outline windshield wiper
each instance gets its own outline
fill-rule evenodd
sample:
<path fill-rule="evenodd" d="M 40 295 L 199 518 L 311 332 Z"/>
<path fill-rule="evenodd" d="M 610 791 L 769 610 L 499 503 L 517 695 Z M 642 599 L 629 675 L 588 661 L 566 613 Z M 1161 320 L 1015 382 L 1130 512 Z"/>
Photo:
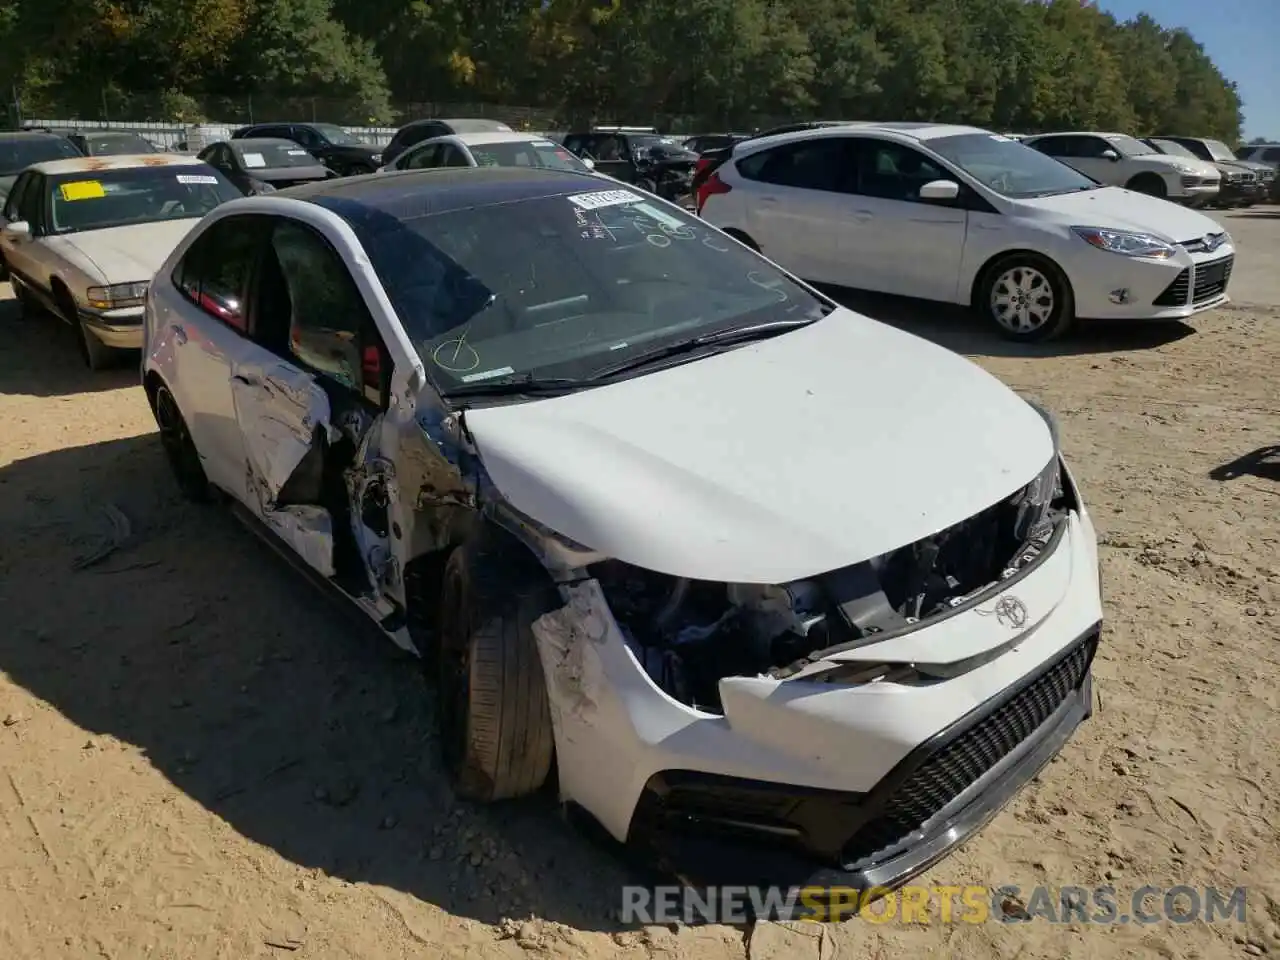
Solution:
<path fill-rule="evenodd" d="M 464 384 L 441 391 L 445 398 L 518 396 L 522 395 L 535 396 L 552 396 L 562 394 L 587 385 L 585 381 L 573 378 L 557 377 L 534 377 L 531 372 L 517 377 L 504 377 Z"/>
<path fill-rule="evenodd" d="M 723 346 L 758 339 L 763 339 L 816 322 L 821 317 L 810 317 L 800 320 L 782 320 L 729 329 L 667 344 L 635 354 L 616 364 L 605 367 L 588 376 L 588 380 L 599 380 L 630 372 L 669 358 L 692 352 L 707 346 Z"/>

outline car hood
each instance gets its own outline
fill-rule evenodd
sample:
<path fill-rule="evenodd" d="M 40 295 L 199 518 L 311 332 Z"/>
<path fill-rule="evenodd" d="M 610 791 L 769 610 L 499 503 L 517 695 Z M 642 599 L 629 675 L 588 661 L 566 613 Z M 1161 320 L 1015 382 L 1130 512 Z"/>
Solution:
<path fill-rule="evenodd" d="M 1235 166 L 1240 167 L 1254 172 L 1260 175 L 1265 174 L 1274 174 L 1275 168 L 1267 164 L 1253 161 L 1243 160 L 1230 161 Z"/>
<path fill-rule="evenodd" d="M 1161 154 L 1145 154 L 1131 158 L 1133 162 L 1151 168 L 1157 168 L 1204 177 L 1212 177 L 1217 175 L 1216 167 L 1211 163 L 1197 159 L 1170 156 Z"/>
<path fill-rule="evenodd" d="M 1168 201 L 1118 187 L 1106 187 L 1100 189 L 1018 201 L 1064 224 L 1154 233 L 1168 240 L 1179 243 L 1198 238 L 1208 233 L 1222 233 L 1223 227 L 1210 217 Z"/>
<path fill-rule="evenodd" d="M 121 283 L 150 281 L 164 261 L 186 234 L 199 222 L 199 217 L 161 222 L 138 224 L 66 235 L 56 238 L 89 261 L 101 276 L 103 283 Z"/>
<path fill-rule="evenodd" d="M 586 547 L 658 573 L 723 582 L 782 583 L 839 568 L 885 553 L 945 529 L 1014 493 L 1044 469 L 1055 452 L 1050 431 L 1038 412 L 995 378 L 961 356 L 842 308 L 810 326 L 712 357 L 563 397 L 470 409 L 462 415 L 491 481 L 516 510 Z"/>

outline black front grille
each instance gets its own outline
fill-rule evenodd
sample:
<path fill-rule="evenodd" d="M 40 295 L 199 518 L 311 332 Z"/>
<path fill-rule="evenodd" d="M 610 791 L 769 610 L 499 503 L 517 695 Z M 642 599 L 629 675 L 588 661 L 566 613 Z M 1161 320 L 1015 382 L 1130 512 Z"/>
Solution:
<path fill-rule="evenodd" d="M 1234 257 L 1230 255 L 1218 260 L 1197 264 L 1194 270 L 1194 286 L 1192 300 L 1196 305 L 1215 299 L 1225 293 L 1232 272 Z"/>
<path fill-rule="evenodd" d="M 1075 647 L 1028 686 L 980 722 L 939 747 L 887 798 L 882 814 L 860 827 L 843 849 L 845 864 L 850 864 L 904 841 L 1035 732 L 1084 681 L 1097 643 L 1096 633 Z"/>
<path fill-rule="evenodd" d="M 1190 281 L 1190 268 L 1184 268 L 1164 291 L 1155 298 L 1153 305 L 1166 307 L 1183 306 L 1187 304 Z"/>

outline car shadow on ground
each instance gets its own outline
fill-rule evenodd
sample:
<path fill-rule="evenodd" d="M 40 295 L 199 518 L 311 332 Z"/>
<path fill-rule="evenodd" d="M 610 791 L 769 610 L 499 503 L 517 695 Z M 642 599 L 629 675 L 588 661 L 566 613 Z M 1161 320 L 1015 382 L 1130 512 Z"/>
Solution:
<path fill-rule="evenodd" d="M 178 498 L 155 435 L 44 453 L 0 469 L 0 578 L 5 584 L 6 628 L 0 635 L 0 671 L 101 741 L 109 737 L 137 747 L 166 779 L 245 836 L 301 866 L 352 881 L 386 886 L 483 922 L 533 915 L 594 930 L 617 930 L 611 915 L 621 904 L 621 886 L 639 876 L 564 820 L 548 795 L 486 807 L 456 802 L 438 763 L 430 690 L 417 661 L 358 627 L 221 507 L 190 505 Z"/>
<path fill-rule="evenodd" d="M 1268 445 L 1260 448 L 1217 467 L 1209 472 L 1209 477 L 1214 480 L 1225 482 L 1245 476 L 1252 476 L 1262 479 L 1280 482 L 1280 445 Z"/>
<path fill-rule="evenodd" d="M 1246 211 L 1234 212 L 1229 215 L 1230 219 L 1280 219 L 1280 209 L 1269 209 L 1267 210 Z"/>
<path fill-rule="evenodd" d="M 53 397 L 115 389 L 139 383 L 137 351 L 121 351 L 118 364 L 108 369 L 95 372 L 88 369 L 80 356 L 75 333 L 69 325 L 47 313 L 24 316 L 19 303 L 13 299 L 2 299 L 0 303 L 0 335 L 3 339 L 6 362 L 0 365 L 0 394 Z"/>
<path fill-rule="evenodd" d="M 824 292 L 848 308 L 932 341 L 955 352 L 971 356 L 1004 357 L 1049 357 L 1150 349 L 1170 344 L 1196 332 L 1194 327 L 1179 321 L 1150 322 L 1083 321 L 1064 337 L 1044 343 L 1019 343 L 1003 339 L 993 327 L 984 323 L 972 310 L 956 305 L 904 298 L 847 289 L 823 287 Z"/>

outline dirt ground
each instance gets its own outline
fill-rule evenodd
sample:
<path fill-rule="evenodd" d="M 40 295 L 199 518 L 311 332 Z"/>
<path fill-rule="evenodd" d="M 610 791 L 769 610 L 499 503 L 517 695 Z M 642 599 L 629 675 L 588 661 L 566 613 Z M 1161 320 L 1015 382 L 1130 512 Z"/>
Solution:
<path fill-rule="evenodd" d="M 177 500 L 133 369 L 92 376 L 79 365 L 69 332 L 50 321 L 20 321 L 11 301 L 0 302 L 0 849 L 0 958 L 347 958 L 452 957 L 803 958 L 921 956 L 1032 958 L 1151 956 L 1178 958 L 1280 954 L 1280 458 L 1256 455 L 1280 442 L 1280 210 L 1226 218 L 1242 249 L 1233 306 L 1172 327 L 1089 328 L 1063 344 L 1034 349 L 1010 348 L 955 311 L 879 301 L 861 307 L 960 351 L 1055 410 L 1101 537 L 1107 621 L 1096 669 L 1096 712 L 1058 759 L 982 833 L 924 877 L 925 884 L 1114 884 L 1124 897 L 1143 884 L 1249 886 L 1247 923 L 1135 926 L 871 924 L 623 929 L 614 919 L 626 875 L 617 861 L 564 824 L 545 800 L 485 809 L 455 804 L 435 762 L 428 695 L 414 664 L 353 627 L 255 538 L 218 511 L 193 508 Z"/>

